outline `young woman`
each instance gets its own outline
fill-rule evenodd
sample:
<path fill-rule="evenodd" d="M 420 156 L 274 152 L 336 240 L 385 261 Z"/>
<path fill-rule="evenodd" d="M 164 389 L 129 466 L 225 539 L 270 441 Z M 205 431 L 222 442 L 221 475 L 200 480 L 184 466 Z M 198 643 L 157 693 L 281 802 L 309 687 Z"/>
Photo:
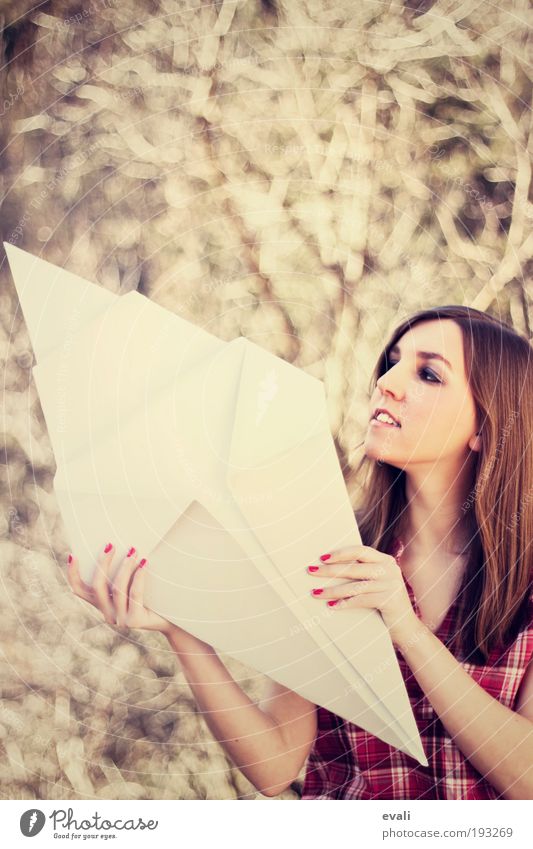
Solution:
<path fill-rule="evenodd" d="M 475 309 L 453 305 L 420 311 L 397 327 L 384 348 L 374 372 L 363 456 L 354 479 L 367 470 L 356 515 L 364 545 L 322 554 L 308 571 L 314 576 L 345 578 L 344 582 L 315 594 L 316 604 L 329 604 L 333 610 L 367 607 L 378 608 L 389 630 L 428 760 L 427 767 L 355 725 L 272 681 L 260 705 L 253 703 L 232 678 L 213 648 L 143 607 L 143 569 L 132 550 L 111 580 L 112 548 L 101 555 L 93 586 L 82 584 L 74 557 L 70 559 L 69 582 L 75 593 L 100 608 L 111 625 L 160 630 L 167 636 L 212 733 L 255 787 L 268 796 L 276 796 L 295 780 L 306 762 L 303 799 L 487 799 L 533 799 L 533 346 L 511 327 Z"/>

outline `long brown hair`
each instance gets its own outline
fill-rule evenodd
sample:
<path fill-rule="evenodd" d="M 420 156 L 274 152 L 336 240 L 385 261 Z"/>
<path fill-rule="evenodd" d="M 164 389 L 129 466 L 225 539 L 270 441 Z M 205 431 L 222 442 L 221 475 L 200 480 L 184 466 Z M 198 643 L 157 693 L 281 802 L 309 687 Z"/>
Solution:
<path fill-rule="evenodd" d="M 458 622 L 449 646 L 472 663 L 484 663 L 495 646 L 506 647 L 526 626 L 530 615 L 529 596 L 531 590 L 533 529 L 533 347 L 527 339 L 505 323 L 473 308 L 457 305 L 446 305 L 419 311 L 398 325 L 381 353 L 370 382 L 371 393 L 379 377 L 387 370 L 389 351 L 406 331 L 421 321 L 451 318 L 462 330 L 466 373 L 475 403 L 481 446 L 476 455 L 470 494 L 463 504 L 458 524 L 467 534 L 466 565 L 460 590 Z M 363 543 L 387 552 L 394 536 L 401 536 L 408 509 L 405 488 L 406 472 L 380 460 L 374 460 L 364 455 L 350 477 L 349 489 L 358 482 L 361 502 L 355 512 Z"/>

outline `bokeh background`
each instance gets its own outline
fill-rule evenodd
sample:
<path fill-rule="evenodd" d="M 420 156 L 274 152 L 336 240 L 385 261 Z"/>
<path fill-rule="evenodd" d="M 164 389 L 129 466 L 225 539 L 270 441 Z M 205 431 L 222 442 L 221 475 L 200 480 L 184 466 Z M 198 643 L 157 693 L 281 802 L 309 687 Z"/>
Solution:
<path fill-rule="evenodd" d="M 531 338 L 533 211 L 531 191 L 533 18 L 527 0 L 365 0 L 364 4 L 345 0 L 227 0 L 199 6 L 178 0 L 4 1 L 0 3 L 1 50 L 1 237 L 120 294 L 134 289 L 227 341 L 241 334 L 325 382 L 332 429 L 342 470 L 348 477 L 365 431 L 368 378 L 389 328 L 414 310 L 434 304 L 463 303 L 498 315 Z M 52 489 L 55 464 L 31 370 L 35 360 L 3 250 L 0 271 L 0 328 L 2 364 L 0 598 L 0 794 L 1 798 L 239 799 L 264 798 L 228 760 L 197 710 L 178 663 L 161 635 L 134 631 L 125 636 L 105 624 L 96 610 L 72 595 L 65 579 L 66 542 Z M 229 670 L 253 699 L 261 699 L 265 679 L 224 655 Z M 280 798 L 299 799 L 303 774 Z"/>

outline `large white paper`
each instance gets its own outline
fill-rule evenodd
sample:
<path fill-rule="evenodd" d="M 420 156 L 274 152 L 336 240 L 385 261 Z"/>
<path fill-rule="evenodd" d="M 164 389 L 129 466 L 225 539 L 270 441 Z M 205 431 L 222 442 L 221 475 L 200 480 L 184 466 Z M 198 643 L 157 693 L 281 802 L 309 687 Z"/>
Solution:
<path fill-rule="evenodd" d="M 4 242 L 37 362 L 33 372 L 57 465 L 54 488 L 69 544 L 78 557 L 83 579 L 91 581 L 101 546 L 108 539 L 115 543 L 117 566 L 131 545 L 146 558 L 146 605 L 222 651 L 365 729 L 426 765 L 427 761 L 388 631 L 378 610 L 332 610 L 309 594 L 318 583 L 305 569 L 321 552 L 361 542 L 329 429 L 323 383 L 242 337 L 225 343 L 135 292 L 119 296 Z M 320 578 L 320 586 L 343 581 Z"/>

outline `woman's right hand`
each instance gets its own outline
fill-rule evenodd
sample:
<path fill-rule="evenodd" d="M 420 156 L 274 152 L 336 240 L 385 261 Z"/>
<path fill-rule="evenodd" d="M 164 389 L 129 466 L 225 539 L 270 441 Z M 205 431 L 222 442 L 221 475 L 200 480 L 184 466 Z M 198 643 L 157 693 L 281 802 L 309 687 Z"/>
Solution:
<path fill-rule="evenodd" d="M 124 558 L 112 578 L 112 565 L 115 551 L 112 546 L 109 551 L 103 550 L 97 561 L 92 584 L 87 584 L 80 578 L 78 562 L 75 556 L 70 555 L 67 570 L 68 581 L 74 593 L 102 611 L 108 624 L 123 627 L 159 631 L 169 637 L 182 633 L 190 639 L 195 639 L 181 628 L 144 606 L 144 575 L 143 568 L 145 560 L 139 562 L 134 549 Z"/>

